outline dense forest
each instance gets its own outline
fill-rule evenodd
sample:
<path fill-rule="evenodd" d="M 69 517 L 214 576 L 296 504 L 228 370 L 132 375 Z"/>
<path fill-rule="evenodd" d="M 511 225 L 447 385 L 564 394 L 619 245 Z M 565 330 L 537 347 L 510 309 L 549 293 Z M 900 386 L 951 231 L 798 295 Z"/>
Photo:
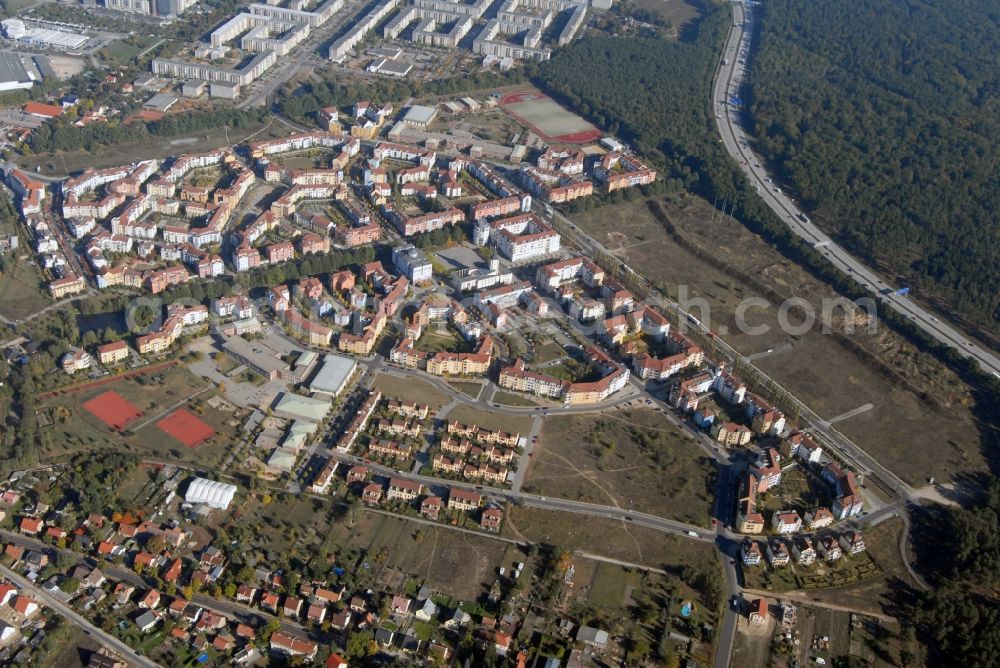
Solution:
<path fill-rule="evenodd" d="M 681 181 L 673 187 L 692 187 L 699 179 L 703 160 L 711 159 L 721 163 L 725 156 L 716 145 L 717 139 L 708 110 L 708 92 L 715 64 L 729 21 L 729 9 L 707 1 L 703 7 L 703 16 L 681 41 L 670 41 L 656 33 L 645 31 L 621 37 L 597 34 L 589 35 L 556 52 L 550 60 L 529 69 L 529 73 L 546 92 L 591 119 L 599 126 L 631 143 L 637 151 L 668 170 L 670 175 Z"/>
<path fill-rule="evenodd" d="M 988 329 L 1000 326 L 1000 187 L 996 177 L 1000 151 L 1000 72 L 997 59 L 1000 30 L 1000 3 L 990 0 L 859 0 L 850 3 L 773 0 L 761 4 L 761 29 L 752 66 L 749 108 L 759 147 L 822 224 L 854 250 L 912 284 L 928 289 L 943 303 Z"/>
<path fill-rule="evenodd" d="M 955 666 L 993 666 L 1000 655 L 1000 483 L 994 481 L 981 502 L 969 509 L 934 506 L 918 510 L 915 514 L 913 537 L 920 557 L 919 562 L 928 573 L 931 589 L 903 605 L 903 612 L 918 628 L 922 637 L 931 640 L 935 653 L 928 665 Z"/>
<path fill-rule="evenodd" d="M 711 81 L 731 18 L 729 6 L 709 0 L 691 0 L 701 11 L 700 18 L 684 27 L 679 41 L 666 40 L 659 32 L 644 30 L 614 37 L 591 34 L 557 51 L 550 61 L 526 68 L 531 80 L 554 97 L 575 108 L 606 131 L 620 135 L 662 170 L 670 190 L 685 188 L 711 201 L 727 202 L 736 219 L 846 297 L 857 298 L 870 296 L 859 285 L 832 267 L 818 251 L 798 238 L 764 203 L 719 142 L 710 107 Z M 985 421 L 1000 413 L 1000 383 L 954 349 L 937 343 L 905 318 L 879 303 L 879 318 L 921 348 L 937 356 L 984 391 L 978 402 Z M 995 261 L 992 269 L 980 269 L 984 282 L 1000 280 Z"/>

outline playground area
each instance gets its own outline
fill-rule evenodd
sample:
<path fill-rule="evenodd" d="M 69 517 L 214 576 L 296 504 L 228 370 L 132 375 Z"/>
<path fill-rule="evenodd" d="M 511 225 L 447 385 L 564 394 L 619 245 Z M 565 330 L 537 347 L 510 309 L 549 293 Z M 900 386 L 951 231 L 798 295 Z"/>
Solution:
<path fill-rule="evenodd" d="M 217 434 L 214 429 L 186 409 L 179 409 L 158 422 L 156 426 L 163 432 L 190 448 L 195 448 Z"/>
<path fill-rule="evenodd" d="M 602 133 L 586 120 L 563 107 L 554 100 L 537 91 L 508 93 L 500 99 L 500 105 L 506 113 L 522 124 L 529 127 L 544 139 L 548 141 L 576 144 L 583 144 L 595 141 L 601 137 Z"/>
<path fill-rule="evenodd" d="M 127 426 L 142 416 L 142 412 L 117 393 L 113 391 L 108 391 L 91 399 L 83 404 L 84 408 L 106 425 L 116 431 L 122 431 Z"/>

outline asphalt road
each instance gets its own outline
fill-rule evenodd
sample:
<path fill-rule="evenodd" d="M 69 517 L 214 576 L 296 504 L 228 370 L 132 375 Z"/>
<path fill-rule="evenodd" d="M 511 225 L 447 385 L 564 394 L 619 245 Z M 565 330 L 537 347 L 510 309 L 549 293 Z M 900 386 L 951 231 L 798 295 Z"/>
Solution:
<path fill-rule="evenodd" d="M 95 638 L 104 645 L 127 659 L 130 665 L 148 668 L 158 668 L 158 664 L 136 653 L 127 645 L 94 625 L 71 608 L 7 567 L 0 565 L 0 572 L 23 590 L 31 593 L 34 598 L 55 611 L 89 635 Z"/>
<path fill-rule="evenodd" d="M 738 623 L 740 610 L 731 604 L 735 597 L 741 599 L 742 589 L 739 580 L 739 574 L 734 562 L 738 550 L 736 543 L 720 536 L 717 542 L 717 548 L 722 559 L 727 591 L 725 610 L 718 636 L 718 647 L 715 658 L 714 668 L 726 668 L 730 666 Z"/>
<path fill-rule="evenodd" d="M 719 66 L 712 92 L 712 107 L 715 111 L 722 142 L 731 156 L 739 162 L 748 179 L 757 187 L 759 195 L 767 204 L 796 234 L 815 247 L 839 270 L 896 311 L 908 318 L 929 336 L 941 343 L 955 348 L 964 356 L 976 359 L 985 370 L 1000 377 L 1000 357 L 932 314 L 909 297 L 892 294 L 900 286 L 892 286 L 872 270 L 853 257 L 814 224 L 807 217 L 767 174 L 760 159 L 750 149 L 750 138 L 739 124 L 739 109 L 728 104 L 731 97 L 738 97 L 744 70 L 742 51 L 748 47 L 752 29 L 752 22 L 748 29 L 742 25 L 731 28 Z M 738 23 L 745 9 L 739 5 L 730 5 Z"/>

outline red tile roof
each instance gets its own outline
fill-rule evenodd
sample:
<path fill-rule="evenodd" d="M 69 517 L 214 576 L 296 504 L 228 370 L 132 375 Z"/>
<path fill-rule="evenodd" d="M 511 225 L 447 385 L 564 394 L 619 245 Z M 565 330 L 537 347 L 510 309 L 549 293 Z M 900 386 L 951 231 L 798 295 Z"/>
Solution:
<path fill-rule="evenodd" d="M 50 105 L 31 101 L 27 103 L 23 108 L 24 113 L 51 118 L 61 115 L 63 111 L 62 107 L 57 105 Z"/>

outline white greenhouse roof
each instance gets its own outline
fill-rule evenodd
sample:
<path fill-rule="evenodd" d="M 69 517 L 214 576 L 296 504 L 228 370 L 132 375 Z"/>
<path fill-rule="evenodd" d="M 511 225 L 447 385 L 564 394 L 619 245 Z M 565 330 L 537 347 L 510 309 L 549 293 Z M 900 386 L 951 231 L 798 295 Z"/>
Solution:
<path fill-rule="evenodd" d="M 235 485 L 210 480 L 202 478 L 195 478 L 190 483 L 185 495 L 185 500 L 190 503 L 202 503 L 217 509 L 226 509 L 232 501 L 237 490 Z"/>

